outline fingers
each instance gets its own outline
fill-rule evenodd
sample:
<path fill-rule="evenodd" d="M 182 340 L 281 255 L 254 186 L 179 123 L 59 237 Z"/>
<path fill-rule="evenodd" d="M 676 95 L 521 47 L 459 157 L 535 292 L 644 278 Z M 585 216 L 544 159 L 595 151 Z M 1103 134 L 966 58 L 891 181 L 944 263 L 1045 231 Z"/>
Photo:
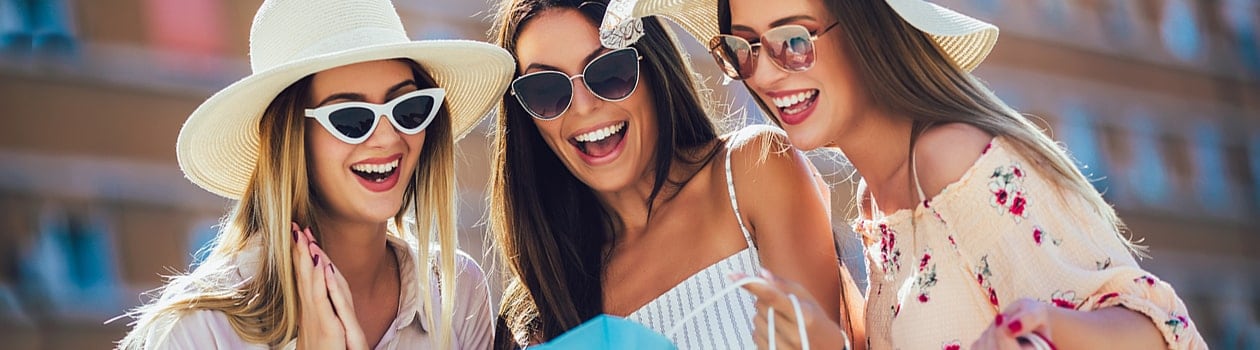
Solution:
<path fill-rule="evenodd" d="M 763 343 L 767 345 L 773 341 L 779 349 L 800 349 L 803 345 L 800 329 L 802 325 L 798 325 L 794 317 L 787 316 L 794 313 L 790 309 L 785 312 L 775 308 L 768 309 L 760 309 L 754 319 L 754 336 L 763 336 Z M 768 318 L 767 315 L 773 315 Z M 773 326 L 773 330 L 769 329 Z"/>
<path fill-rule="evenodd" d="M 806 313 L 816 307 L 809 304 L 814 302 L 807 292 L 797 284 L 775 278 L 772 274 L 763 270 L 762 274 L 767 279 L 769 283 L 751 283 L 741 286 L 757 298 L 755 305 L 757 311 L 753 321 L 754 325 L 754 342 L 759 348 L 768 349 L 772 343 L 776 348 L 797 349 L 803 345 L 802 338 L 802 329 L 807 327 L 810 318 Z M 746 276 L 738 274 L 731 277 L 741 279 Z M 797 299 L 797 303 L 793 303 L 793 299 Z M 799 295 L 795 293 L 804 293 Z"/>
<path fill-rule="evenodd" d="M 1021 344 L 1020 338 L 1038 337 L 1050 340 L 1049 313 L 1054 311 L 1052 305 L 1026 298 L 1017 301 L 1006 308 L 1003 313 L 996 315 L 994 322 L 981 335 L 972 345 L 971 349 L 1013 349 L 1032 348 L 1028 345 Z"/>
<path fill-rule="evenodd" d="M 354 309 L 352 296 L 347 283 L 342 275 L 336 269 L 334 264 L 329 262 L 325 271 L 329 298 L 345 332 L 347 348 L 353 350 L 368 349 L 366 338 L 359 323 Z"/>
<path fill-rule="evenodd" d="M 310 286 L 311 277 L 313 268 L 310 258 L 311 257 L 309 248 L 310 242 L 305 234 L 303 234 L 296 223 L 291 223 L 292 236 L 294 241 L 291 250 L 293 268 L 299 288 L 299 298 L 306 298 L 309 293 L 310 288 L 301 288 Z"/>
<path fill-rule="evenodd" d="M 781 309 L 786 305 L 790 310 L 790 301 L 786 298 L 786 293 L 776 286 L 771 284 L 761 283 L 751 283 L 741 286 L 756 298 L 759 305 L 763 305 L 775 307 Z"/>
<path fill-rule="evenodd" d="M 1000 316 L 1005 319 L 1002 325 L 998 325 L 1001 329 L 1004 336 L 1013 339 L 1017 337 L 1026 336 L 1034 332 L 1048 339 L 1051 335 L 1049 325 L 1049 313 L 1053 311 L 1051 305 L 1041 302 L 1025 298 L 1019 300 L 1010 306 Z"/>
<path fill-rule="evenodd" d="M 791 312 L 793 308 L 792 304 L 787 295 L 793 293 L 793 290 L 799 288 L 790 282 L 780 280 L 768 271 L 763 269 L 762 272 L 763 278 L 769 283 L 751 283 L 741 286 L 755 297 L 759 305 L 763 305 L 774 308 L 779 312 Z M 744 275 L 740 274 L 731 276 L 733 277 Z M 812 301 L 812 297 L 808 300 Z"/>

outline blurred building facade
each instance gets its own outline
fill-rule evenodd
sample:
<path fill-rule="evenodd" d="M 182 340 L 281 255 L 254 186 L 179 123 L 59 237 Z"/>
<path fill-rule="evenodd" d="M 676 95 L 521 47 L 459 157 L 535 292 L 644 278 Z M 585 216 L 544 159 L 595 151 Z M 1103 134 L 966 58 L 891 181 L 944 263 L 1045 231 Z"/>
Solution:
<path fill-rule="evenodd" d="M 126 331 L 125 321 L 101 324 L 140 302 L 139 293 L 161 285 L 161 275 L 188 268 L 230 203 L 183 180 L 174 155 L 175 138 L 186 116 L 211 93 L 248 74 L 247 50 L 249 23 L 262 0 L 0 0 L 0 119 L 7 124 L 0 128 L 0 337 L 8 348 L 107 348 Z M 976 73 L 1017 109 L 1038 116 L 1054 138 L 1066 144 L 1154 256 L 1142 265 L 1174 284 L 1214 349 L 1260 349 L 1260 163 L 1260 5 L 1251 0 L 944 0 L 936 2 L 996 23 L 1003 29 L 997 50 Z M 494 271 L 483 226 L 489 163 L 490 127 L 486 124 L 460 143 L 461 240 L 465 249 Z M 484 40 L 493 4 L 480 0 L 394 0 L 414 39 L 462 38 Z M 682 39 L 715 95 L 733 106 L 752 106 L 738 84 L 718 85 L 718 72 L 697 41 Z M 842 228 L 848 214 L 848 185 L 839 184 L 833 197 L 837 227 Z M 839 179 L 852 172 L 839 160 L 818 158 L 818 166 Z M 844 256 L 857 275 L 863 275 L 859 251 L 851 249 Z"/>

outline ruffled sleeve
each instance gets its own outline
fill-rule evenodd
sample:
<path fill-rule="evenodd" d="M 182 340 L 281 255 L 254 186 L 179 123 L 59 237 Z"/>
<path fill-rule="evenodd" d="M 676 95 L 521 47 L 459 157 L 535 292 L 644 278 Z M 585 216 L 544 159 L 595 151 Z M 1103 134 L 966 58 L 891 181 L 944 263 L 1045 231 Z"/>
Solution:
<path fill-rule="evenodd" d="M 925 224 L 945 226 L 948 240 L 975 280 L 979 292 L 998 310 L 1020 298 L 1033 298 L 1065 308 L 1088 311 L 1114 306 L 1121 306 L 1147 316 L 1160 331 L 1170 349 L 1202 349 L 1206 345 L 1173 288 L 1139 266 L 1126 243 L 1113 226 L 1103 218 L 1083 196 L 1054 187 L 1030 162 L 1005 148 L 998 138 L 980 159 L 970 173 L 925 205 L 931 215 Z"/>

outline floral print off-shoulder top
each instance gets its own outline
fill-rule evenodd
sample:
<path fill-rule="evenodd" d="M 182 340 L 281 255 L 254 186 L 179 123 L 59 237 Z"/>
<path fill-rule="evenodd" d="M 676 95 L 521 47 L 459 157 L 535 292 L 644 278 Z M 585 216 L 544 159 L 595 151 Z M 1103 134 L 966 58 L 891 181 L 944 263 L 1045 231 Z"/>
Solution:
<path fill-rule="evenodd" d="M 1115 306 L 1125 307 L 1149 317 L 1172 349 L 1207 348 L 1174 288 L 1141 268 L 1113 225 L 1106 221 L 1081 195 L 1057 187 L 1012 148 L 1003 137 L 995 138 L 969 170 L 935 197 L 883 218 L 857 221 L 855 229 L 865 241 L 869 283 L 867 294 L 866 324 L 870 349 L 961 349 L 970 345 L 1008 304 L 1024 297 L 1071 309 L 1091 310 Z"/>

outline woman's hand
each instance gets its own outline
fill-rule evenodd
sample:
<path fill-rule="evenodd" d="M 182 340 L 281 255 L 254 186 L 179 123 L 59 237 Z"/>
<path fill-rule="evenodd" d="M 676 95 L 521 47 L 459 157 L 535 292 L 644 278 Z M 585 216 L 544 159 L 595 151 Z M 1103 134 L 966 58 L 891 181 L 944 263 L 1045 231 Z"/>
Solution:
<path fill-rule="evenodd" d="M 309 229 L 302 229 L 294 222 L 291 228 L 294 240 L 292 252 L 292 261 L 296 275 L 299 301 L 299 320 L 297 348 L 302 349 L 326 348 L 331 349 L 368 349 L 367 343 L 354 311 L 353 302 L 348 286 L 343 276 L 337 271 L 325 252 L 317 245 Z"/>
<path fill-rule="evenodd" d="M 1030 339 L 1035 342 L 1040 338 L 1051 349 L 1056 348 L 1053 344 L 1050 316 L 1055 306 L 1042 302 L 1026 298 L 1023 298 L 1007 307 L 1003 312 L 995 317 L 995 322 L 987 329 L 981 335 L 969 348 L 974 349 L 1039 349 L 1028 342 L 1019 338 Z"/>
<path fill-rule="evenodd" d="M 798 283 L 779 279 L 763 269 L 763 276 L 770 284 L 756 283 L 745 284 L 743 287 L 757 298 L 753 338 L 759 349 L 770 349 L 769 331 L 775 332 L 774 339 L 776 349 L 803 349 L 798 323 L 802 321 L 811 348 L 820 349 L 840 349 L 848 347 L 848 337 L 839 325 L 831 320 L 808 291 Z M 792 301 L 794 295 L 801 310 L 799 321 Z M 730 277 L 737 280 L 748 277 L 741 274 L 735 274 Z M 769 316 L 774 318 L 774 330 L 769 329 Z"/>

